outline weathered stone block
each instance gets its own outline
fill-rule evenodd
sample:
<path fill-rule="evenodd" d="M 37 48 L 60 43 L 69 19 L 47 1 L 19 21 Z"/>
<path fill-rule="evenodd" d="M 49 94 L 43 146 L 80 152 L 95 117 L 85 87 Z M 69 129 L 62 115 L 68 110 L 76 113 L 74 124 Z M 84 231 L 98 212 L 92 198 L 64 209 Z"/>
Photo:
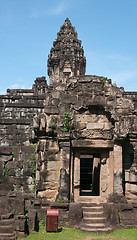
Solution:
<path fill-rule="evenodd" d="M 119 211 L 118 213 L 119 208 L 118 204 L 109 203 L 105 203 L 104 205 L 103 203 L 103 207 L 105 218 L 106 216 L 107 222 L 108 224 L 114 227 L 119 225 Z"/>
<path fill-rule="evenodd" d="M 39 225 L 38 218 L 36 210 L 32 210 L 28 212 L 28 223 L 29 233 L 34 233 L 34 232 L 39 230 Z"/>
<path fill-rule="evenodd" d="M 48 161 L 47 164 L 47 171 L 55 171 L 60 170 L 60 161 L 56 161 L 56 163 L 55 165 L 55 161 Z"/>
<path fill-rule="evenodd" d="M 70 203 L 69 206 L 69 224 L 70 228 L 72 225 L 73 227 L 76 226 L 78 227 L 80 224 L 82 220 L 82 205 L 79 203 Z"/>
<path fill-rule="evenodd" d="M 47 190 L 45 191 L 38 191 L 38 196 L 42 198 L 47 198 L 47 200 L 52 200 L 52 202 L 55 198 L 56 200 L 56 196 L 58 192 L 57 190 Z"/>
<path fill-rule="evenodd" d="M 136 226 L 137 224 L 137 211 L 123 211 L 125 212 L 121 212 L 119 213 L 120 219 L 120 224 L 128 226 Z"/>
<path fill-rule="evenodd" d="M 104 123 L 87 123 L 87 129 L 103 129 L 104 127 Z"/>

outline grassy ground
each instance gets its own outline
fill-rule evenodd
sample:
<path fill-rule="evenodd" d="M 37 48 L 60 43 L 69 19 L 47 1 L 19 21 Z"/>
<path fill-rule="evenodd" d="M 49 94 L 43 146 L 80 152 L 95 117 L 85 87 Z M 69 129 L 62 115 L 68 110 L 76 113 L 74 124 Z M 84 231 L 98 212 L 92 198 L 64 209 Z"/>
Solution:
<path fill-rule="evenodd" d="M 69 228 L 63 227 L 61 232 L 55 233 L 46 233 L 45 228 L 46 227 L 40 226 L 40 231 L 37 233 L 31 234 L 28 236 L 27 236 L 26 240 L 137 240 L 137 229 L 127 229 L 117 230 L 112 233 L 108 234 L 93 234 L 81 232 L 80 230 L 77 230 L 73 228 Z"/>

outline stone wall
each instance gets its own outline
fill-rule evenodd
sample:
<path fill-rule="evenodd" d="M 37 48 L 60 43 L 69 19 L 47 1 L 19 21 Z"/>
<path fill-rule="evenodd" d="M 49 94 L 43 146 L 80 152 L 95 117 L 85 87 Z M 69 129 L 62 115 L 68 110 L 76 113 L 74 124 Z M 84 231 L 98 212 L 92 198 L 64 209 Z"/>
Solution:
<path fill-rule="evenodd" d="M 8 95 L 0 96 L 0 106 L 1 110 L 0 127 L 0 142 L 1 186 L 1 196 L 7 192 L 17 192 L 34 194 L 35 190 L 38 196 L 42 196 L 52 200 L 57 199 L 68 199 L 74 190 L 73 175 L 73 158 L 72 158 L 74 150 L 78 152 L 81 147 L 85 149 L 101 149 L 105 148 L 109 155 L 104 158 L 100 151 L 101 171 L 101 180 L 100 185 L 102 190 L 102 195 L 107 196 L 111 191 L 114 184 L 113 191 L 120 192 L 124 191 L 129 198 L 135 198 L 136 186 L 135 182 L 137 157 L 136 156 L 136 117 L 135 113 L 136 109 L 136 94 L 125 93 L 123 89 L 112 85 L 111 80 L 102 77 L 92 76 L 81 76 L 80 78 L 74 77 L 65 83 L 58 82 L 48 86 L 44 77 L 36 79 L 32 89 L 30 90 L 8 90 Z M 70 125 L 68 129 L 64 128 L 65 113 L 69 114 L 70 120 Z M 109 153 L 111 149 L 111 162 L 113 167 L 111 167 Z M 3 185 L 6 180 L 9 184 Z M 119 147 L 121 152 L 115 150 Z M 103 186 L 107 186 L 105 191 Z M 108 173 L 104 176 L 103 172 Z M 118 164 L 121 164 L 119 169 Z M 36 173 L 36 181 L 35 178 L 35 171 Z"/>
<path fill-rule="evenodd" d="M 36 114 L 44 112 L 44 103 L 45 95 L 41 94 L 41 92 L 38 96 L 37 85 L 36 83 L 33 87 L 35 91 L 31 90 L 7 90 L 8 95 L 1 95 L 0 98 L 0 164 L 1 168 L 0 173 L 0 196 L 2 196 L 10 193 L 14 194 L 18 193 L 35 194 L 35 180 L 36 158 L 36 144 L 31 142 L 30 139 L 32 139 L 32 131 L 33 119 Z M 45 86 L 47 86 L 46 83 L 45 78 L 36 79 L 36 82 L 40 81 L 45 81 Z"/>

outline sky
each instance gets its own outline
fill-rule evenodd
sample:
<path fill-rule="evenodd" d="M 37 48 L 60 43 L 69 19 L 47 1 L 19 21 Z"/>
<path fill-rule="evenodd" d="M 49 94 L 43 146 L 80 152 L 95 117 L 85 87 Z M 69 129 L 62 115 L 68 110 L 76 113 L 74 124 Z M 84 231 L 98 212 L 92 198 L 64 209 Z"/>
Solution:
<path fill-rule="evenodd" d="M 53 42 L 56 38 L 59 31 L 65 20 L 68 17 L 78 33 L 78 37 L 82 42 L 87 63 L 86 66 L 86 75 L 96 75 L 111 78 L 113 83 L 116 82 L 118 87 L 124 87 L 125 91 L 137 91 L 137 0 L 49 0 L 0 0 L 0 94 L 6 94 L 6 89 L 11 88 L 31 88 L 36 77 L 46 76 L 48 82 L 47 65 L 47 61 Z"/>

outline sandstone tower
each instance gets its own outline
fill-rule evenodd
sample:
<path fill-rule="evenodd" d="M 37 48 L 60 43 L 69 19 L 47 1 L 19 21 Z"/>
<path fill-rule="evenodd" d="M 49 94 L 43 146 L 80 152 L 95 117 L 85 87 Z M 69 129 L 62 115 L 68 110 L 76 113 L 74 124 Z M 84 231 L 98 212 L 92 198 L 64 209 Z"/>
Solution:
<path fill-rule="evenodd" d="M 50 83 L 51 85 L 52 83 L 62 81 L 60 82 L 65 83 L 67 79 L 72 77 L 75 76 L 80 76 L 85 74 L 86 66 L 86 59 L 84 55 L 83 47 L 81 47 L 81 42 L 78 38 L 77 33 L 71 23 L 69 19 L 67 18 L 61 28 L 57 35 L 57 39 L 53 42 L 53 48 L 51 48 L 50 53 L 48 57 L 48 72 Z"/>

